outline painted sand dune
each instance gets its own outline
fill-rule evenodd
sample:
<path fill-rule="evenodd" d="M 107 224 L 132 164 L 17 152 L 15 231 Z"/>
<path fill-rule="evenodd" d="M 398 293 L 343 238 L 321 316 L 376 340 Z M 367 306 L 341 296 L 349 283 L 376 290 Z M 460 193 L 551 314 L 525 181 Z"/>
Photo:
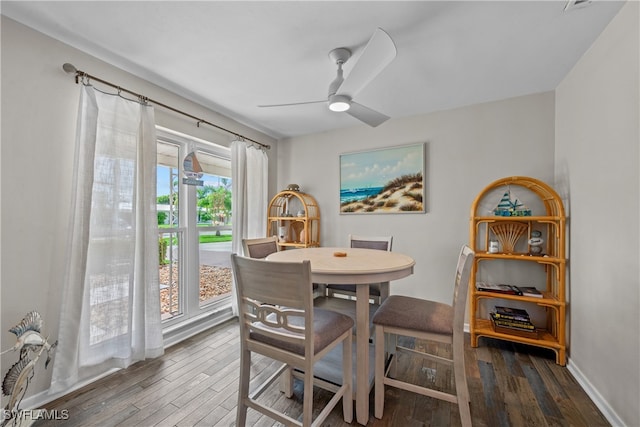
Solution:
<path fill-rule="evenodd" d="M 419 212 L 423 211 L 423 178 L 421 173 L 410 175 L 404 175 L 389 182 L 376 194 L 370 195 L 358 200 L 353 200 L 348 202 L 342 203 L 340 208 L 342 213 L 363 213 L 367 212 L 378 213 L 408 212 L 412 211 Z"/>

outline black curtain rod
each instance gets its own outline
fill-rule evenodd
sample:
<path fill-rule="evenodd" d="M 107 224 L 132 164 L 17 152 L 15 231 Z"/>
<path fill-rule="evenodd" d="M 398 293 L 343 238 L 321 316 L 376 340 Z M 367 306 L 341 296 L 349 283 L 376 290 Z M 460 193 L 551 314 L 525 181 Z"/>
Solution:
<path fill-rule="evenodd" d="M 190 118 L 196 121 L 196 126 L 200 126 L 201 122 L 231 134 L 241 139 L 250 141 L 263 147 L 266 149 L 271 149 L 270 145 L 261 143 L 252 139 L 212 123 L 162 103 L 114 84 L 96 77 L 78 69 L 73 65 L 69 63 L 65 63 L 62 67 L 65 72 L 75 75 L 75 81 L 77 85 L 80 81 L 80 78 L 86 78 L 90 80 L 94 80 L 116 89 L 120 92 L 125 92 L 134 96 L 145 102 L 149 102 L 153 104 Z"/>

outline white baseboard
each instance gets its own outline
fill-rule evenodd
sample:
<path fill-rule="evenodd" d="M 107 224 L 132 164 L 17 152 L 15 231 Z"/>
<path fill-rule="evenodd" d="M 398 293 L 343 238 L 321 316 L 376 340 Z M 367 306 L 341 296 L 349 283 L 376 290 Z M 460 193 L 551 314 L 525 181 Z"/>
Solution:
<path fill-rule="evenodd" d="M 625 426 L 625 423 L 620 418 L 609 404 L 585 376 L 579 368 L 568 358 L 567 368 L 585 392 L 591 399 L 612 426 L 621 427 Z"/>

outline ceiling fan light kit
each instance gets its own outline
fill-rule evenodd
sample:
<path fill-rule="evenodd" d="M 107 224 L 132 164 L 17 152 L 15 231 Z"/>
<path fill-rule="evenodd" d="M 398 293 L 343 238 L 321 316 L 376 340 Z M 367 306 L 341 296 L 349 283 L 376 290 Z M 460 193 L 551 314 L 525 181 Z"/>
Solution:
<path fill-rule="evenodd" d="M 351 101 L 350 98 L 344 95 L 334 95 L 329 95 L 329 109 L 335 112 L 343 112 L 349 110 Z"/>
<path fill-rule="evenodd" d="M 259 107 L 277 107 L 328 102 L 329 110 L 337 112 L 344 112 L 374 128 L 390 118 L 383 114 L 355 102 L 353 100 L 361 90 L 365 87 L 392 62 L 397 53 L 395 45 L 392 39 L 384 30 L 377 28 L 365 47 L 362 53 L 346 78 L 343 77 L 342 65 L 351 57 L 351 51 L 343 47 L 334 49 L 329 52 L 329 57 L 337 66 L 336 78 L 329 85 L 327 101 L 311 101 L 283 104 L 259 105 Z"/>

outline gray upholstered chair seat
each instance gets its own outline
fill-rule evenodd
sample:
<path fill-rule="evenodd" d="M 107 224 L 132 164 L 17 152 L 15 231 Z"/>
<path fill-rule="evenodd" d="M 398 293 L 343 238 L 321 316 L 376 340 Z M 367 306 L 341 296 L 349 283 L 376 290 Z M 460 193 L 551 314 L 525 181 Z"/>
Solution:
<path fill-rule="evenodd" d="M 323 309 L 315 308 L 313 312 L 314 336 L 314 351 L 316 354 L 324 349 L 341 335 L 354 326 L 354 322 L 352 318 L 346 315 Z M 250 334 L 251 339 L 295 353 L 303 356 L 305 349 L 303 343 L 293 343 L 260 334 L 259 329 L 268 329 L 274 332 L 279 332 L 285 334 L 291 334 L 291 332 L 281 328 L 274 328 L 268 327 L 259 322 L 253 322 L 254 328 Z M 289 325 L 304 327 L 304 319 L 301 317 L 289 317 Z M 274 320 L 276 315 L 272 314 L 266 317 L 269 320 Z M 304 338 L 304 334 L 300 334 L 300 338 Z"/>
<path fill-rule="evenodd" d="M 405 296 L 395 295 L 390 295 L 383 303 L 376 312 L 372 319 L 374 325 L 382 325 L 424 332 L 431 332 L 441 334 L 453 334 L 453 318 L 454 312 L 453 307 L 447 304 Z"/>

